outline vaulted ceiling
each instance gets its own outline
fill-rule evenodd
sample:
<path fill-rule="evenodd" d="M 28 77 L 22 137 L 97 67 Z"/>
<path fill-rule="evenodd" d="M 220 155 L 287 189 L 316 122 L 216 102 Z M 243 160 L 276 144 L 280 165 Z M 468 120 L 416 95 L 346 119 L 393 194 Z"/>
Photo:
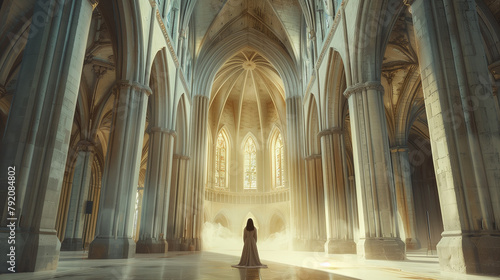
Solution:
<path fill-rule="evenodd" d="M 298 58 L 300 47 L 300 31 L 304 23 L 301 9 L 298 0 L 204 0 L 197 2 L 192 18 L 193 22 L 195 38 L 195 52 L 199 53 L 202 48 L 208 48 L 221 41 L 226 40 L 228 36 L 237 32 L 246 30 L 257 31 L 263 36 L 279 44 L 294 60 Z"/>
<path fill-rule="evenodd" d="M 210 103 L 210 119 L 215 131 L 225 125 L 229 133 L 243 137 L 246 133 L 251 132 L 263 141 L 267 138 L 274 124 L 282 125 L 285 117 L 285 95 L 283 83 L 276 70 L 268 60 L 252 49 L 246 48 L 236 54 L 223 65 L 216 75 L 212 89 Z"/>
<path fill-rule="evenodd" d="M 384 103 L 386 110 L 386 116 L 388 120 L 390 146 L 402 145 L 407 142 L 410 134 L 418 132 L 424 137 L 428 137 L 428 132 L 420 74 L 412 18 L 409 10 L 405 9 L 398 18 L 394 26 L 388 42 L 384 57 L 382 69 L 382 82 L 385 88 Z"/>

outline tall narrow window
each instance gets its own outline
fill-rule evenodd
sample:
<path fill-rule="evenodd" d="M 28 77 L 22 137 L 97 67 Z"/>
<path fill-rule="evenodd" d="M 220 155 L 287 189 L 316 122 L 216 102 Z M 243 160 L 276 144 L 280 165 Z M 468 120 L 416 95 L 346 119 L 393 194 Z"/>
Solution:
<path fill-rule="evenodd" d="M 244 189 L 257 189 L 257 184 L 256 186 L 257 181 L 256 166 L 256 146 L 254 141 L 250 136 L 246 142 L 244 148 Z"/>
<path fill-rule="evenodd" d="M 272 139 L 271 145 L 272 159 L 272 164 L 273 168 L 272 172 L 273 176 L 273 186 L 276 188 L 285 187 L 285 163 L 284 150 L 284 146 L 281 134 L 277 132 Z"/>
<path fill-rule="evenodd" d="M 278 135 L 275 139 L 274 144 L 274 177 L 275 187 L 279 188 L 280 187 L 284 187 L 285 185 L 285 176 L 284 172 L 285 162 L 285 152 L 283 146 L 283 140 L 281 137 L 281 133 L 278 133 Z"/>
<path fill-rule="evenodd" d="M 215 179 L 214 186 L 217 188 L 227 188 L 227 171 L 226 173 L 227 168 L 228 146 L 228 142 L 225 134 L 222 130 L 218 135 L 217 142 L 215 160 Z"/>

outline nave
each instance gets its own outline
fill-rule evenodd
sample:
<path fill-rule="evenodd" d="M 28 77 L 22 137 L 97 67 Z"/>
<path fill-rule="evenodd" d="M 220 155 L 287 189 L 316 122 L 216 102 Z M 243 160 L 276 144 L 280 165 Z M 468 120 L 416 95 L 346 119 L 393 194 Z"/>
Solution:
<path fill-rule="evenodd" d="M 175 278 L 183 255 L 197 270 L 210 265 L 209 250 L 228 251 L 203 239 L 209 226 L 240 241 L 244 221 L 251 217 L 259 231 L 259 248 L 270 249 L 262 240 L 275 239 L 296 253 L 280 252 L 278 256 L 298 256 L 301 264 L 311 254 L 332 254 L 334 266 L 326 270 L 340 274 L 338 255 L 345 254 L 347 271 L 368 273 L 353 277 L 374 277 L 370 261 L 381 260 L 385 278 L 398 277 L 399 265 L 422 272 L 403 277 L 432 279 L 442 277 L 439 271 L 500 276 L 500 38 L 500 2 L 496 0 L 52 0 L 0 0 L 0 241 L 16 240 L 16 244 L 0 243 L 0 273 L 56 271 L 47 277 L 70 278 L 144 278 L 141 264 L 155 262 L 148 253 L 181 252 L 164 263 L 162 258 L 149 268 L 153 277 Z M 428 270 L 421 261 L 412 263 L 412 251 L 423 247 L 435 253 Z M 283 271 L 275 266 L 261 272 L 264 279 L 287 274 L 298 263 L 288 263 Z M 118 277 L 94 268 L 92 258 L 119 270 Z M 219 278 L 232 273 L 228 266 L 236 261 L 221 262 Z M 82 267 L 83 276 L 67 270 L 70 262 Z M 70 257 L 84 249 L 88 259 Z M 184 278 L 206 277 L 202 273 Z M 277 262 L 281 257 L 262 260 Z M 26 274 L 20 278 L 42 275 Z"/>

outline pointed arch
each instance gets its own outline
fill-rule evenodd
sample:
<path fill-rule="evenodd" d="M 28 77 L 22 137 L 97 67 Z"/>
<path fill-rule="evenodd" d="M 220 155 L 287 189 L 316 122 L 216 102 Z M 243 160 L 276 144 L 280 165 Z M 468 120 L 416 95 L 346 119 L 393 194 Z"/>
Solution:
<path fill-rule="evenodd" d="M 325 102 L 321 105 L 323 106 L 320 124 L 320 129 L 323 130 L 334 127 L 339 128 L 343 128 L 343 108 L 347 101 L 343 94 L 347 86 L 345 69 L 343 60 L 340 53 L 330 48 L 330 53 L 325 85 L 324 87 L 325 97 Z"/>
<path fill-rule="evenodd" d="M 176 137 L 175 146 L 175 153 L 182 155 L 187 155 L 188 123 L 188 117 L 185 99 L 185 94 L 182 94 L 178 101 L 177 106 L 175 124 Z"/>
<path fill-rule="evenodd" d="M 272 186 L 274 189 L 286 187 L 286 171 L 285 150 L 284 139 L 281 132 L 279 128 L 274 127 L 271 133 L 269 144 L 269 148 L 271 160 L 271 166 Z"/>
<path fill-rule="evenodd" d="M 194 91 L 207 96 L 210 94 L 212 85 L 217 71 L 229 58 L 242 49 L 249 47 L 254 49 L 261 54 L 266 54 L 264 57 L 275 67 L 283 81 L 286 97 L 299 95 L 298 75 L 296 68 L 297 63 L 287 52 L 285 48 L 261 33 L 255 30 L 235 32 L 224 40 L 213 45 L 205 46 L 200 52 L 199 58 L 195 72 L 198 73 L 198 78 L 194 85 Z"/>
<path fill-rule="evenodd" d="M 258 150 L 256 138 L 250 133 L 248 133 L 243 142 L 243 147 L 244 169 L 244 181 L 243 188 L 246 190 L 257 190 L 257 148 Z"/>
<path fill-rule="evenodd" d="M 320 144 L 318 134 L 320 131 L 318 106 L 317 105 L 318 103 L 316 99 L 315 95 L 311 94 L 305 99 L 307 100 L 306 123 L 306 148 L 307 156 L 311 155 L 320 154 Z"/>
<path fill-rule="evenodd" d="M 138 44 L 138 42 L 143 42 L 144 37 L 140 4 L 136 1 L 126 0 L 128 1 L 101 1 L 97 7 L 101 13 L 109 28 L 113 50 L 116 60 L 116 76 L 117 80 L 127 80 L 136 82 L 140 84 L 146 84 L 149 80 L 150 69 L 146 69 L 147 65 L 145 57 L 146 51 L 145 44 Z"/>
<path fill-rule="evenodd" d="M 158 51 L 153 61 L 150 80 L 150 87 L 152 90 L 152 94 L 149 99 L 150 99 L 152 112 L 152 127 L 161 127 L 171 129 L 172 124 L 172 115 L 170 112 L 174 111 L 171 98 L 168 66 L 167 57 L 167 51 L 165 47 Z"/>
<path fill-rule="evenodd" d="M 225 211 L 220 211 L 214 218 L 213 222 L 222 226 L 226 228 L 230 228 L 230 225 L 229 220 L 226 215 Z"/>
<path fill-rule="evenodd" d="M 256 136 L 251 132 L 248 132 L 244 137 L 241 143 L 241 149 L 244 150 L 244 147 L 249 138 L 252 138 L 256 146 L 257 151 L 258 150 L 262 149 L 261 148 L 258 141 Z"/>
<path fill-rule="evenodd" d="M 425 105 L 423 101 L 422 84 L 421 79 L 416 79 L 415 83 L 409 85 L 404 91 L 405 94 L 400 98 L 399 105 L 396 112 L 396 120 L 392 129 L 394 135 L 390 139 L 390 144 L 395 145 L 404 145 L 407 143 L 411 128 L 416 118 L 423 112 L 425 112 Z M 410 69 L 412 77 L 419 78 L 419 73 L 413 65 Z"/>
<path fill-rule="evenodd" d="M 220 129 L 218 134 L 215 146 L 216 146 L 215 153 L 214 187 L 218 189 L 228 189 L 228 173 L 230 149 L 230 143 L 228 134 L 226 129 L 224 127 Z"/>
<path fill-rule="evenodd" d="M 500 25 L 497 23 L 494 15 L 484 1 L 477 1 L 476 6 L 478 14 L 478 18 L 484 44 L 486 56 L 489 66 L 494 65 L 500 56 L 500 47 L 498 43 L 500 40 Z"/>
<path fill-rule="evenodd" d="M 382 66 L 384 55 L 390 34 L 399 15 L 405 7 L 403 1 L 370 0 L 370 1 L 360 1 L 357 17 L 354 22 L 356 32 L 352 33 L 352 39 L 350 39 L 350 62 L 352 79 L 350 86 L 368 81 L 380 81 Z"/>

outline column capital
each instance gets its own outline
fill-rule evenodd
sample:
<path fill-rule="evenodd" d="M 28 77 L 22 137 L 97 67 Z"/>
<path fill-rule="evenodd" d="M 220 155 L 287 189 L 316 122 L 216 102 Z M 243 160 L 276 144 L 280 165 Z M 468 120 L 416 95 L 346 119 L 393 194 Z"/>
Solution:
<path fill-rule="evenodd" d="M 204 95 L 194 95 L 193 98 L 193 100 L 197 98 L 200 99 L 204 99 L 209 100 L 209 97 Z"/>
<path fill-rule="evenodd" d="M 382 93 L 384 93 L 384 88 L 380 81 L 368 81 L 370 82 L 356 84 L 349 87 L 344 91 L 344 95 L 347 100 L 352 94 L 355 94 L 361 92 L 365 90 L 376 90 Z"/>
<path fill-rule="evenodd" d="M 287 102 L 289 100 L 293 100 L 293 101 L 297 100 L 301 101 L 302 99 L 302 97 L 298 95 L 294 95 L 296 96 L 291 96 L 287 97 L 285 101 Z"/>
<path fill-rule="evenodd" d="M 117 80 L 115 84 L 115 89 L 118 90 L 126 88 L 132 88 L 147 95 L 148 96 L 152 94 L 152 91 L 150 87 L 146 85 L 141 84 L 137 82 L 128 80 Z"/>
<path fill-rule="evenodd" d="M 176 137 L 177 134 L 176 131 L 165 128 L 159 127 L 152 127 L 148 129 L 148 133 L 156 133 L 156 132 L 164 134 L 171 135 L 174 137 Z"/>
<path fill-rule="evenodd" d="M 320 131 L 317 135 L 320 137 L 322 137 L 328 135 L 339 134 L 343 134 L 344 132 L 341 128 L 337 127 L 334 127 Z"/>

